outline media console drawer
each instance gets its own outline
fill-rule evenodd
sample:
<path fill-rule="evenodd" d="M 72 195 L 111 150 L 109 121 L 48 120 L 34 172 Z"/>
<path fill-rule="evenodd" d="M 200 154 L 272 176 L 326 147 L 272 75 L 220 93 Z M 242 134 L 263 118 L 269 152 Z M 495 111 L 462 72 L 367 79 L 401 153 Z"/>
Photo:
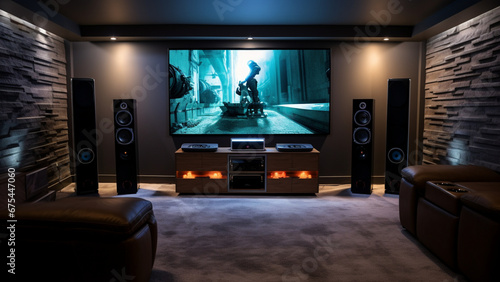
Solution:
<path fill-rule="evenodd" d="M 227 193 L 227 181 L 228 180 L 224 179 L 197 178 L 193 179 L 176 179 L 176 193 L 184 193 L 205 194 L 214 194 Z"/>
<path fill-rule="evenodd" d="M 309 152 L 279 152 L 274 148 L 269 148 L 264 151 L 260 150 L 256 151 L 249 150 L 239 151 L 233 151 L 228 147 L 219 147 L 216 152 L 184 152 L 180 149 L 175 152 L 176 176 L 176 192 L 181 193 L 208 194 L 231 193 L 286 193 L 309 194 L 318 192 L 319 151 L 315 149 Z"/>

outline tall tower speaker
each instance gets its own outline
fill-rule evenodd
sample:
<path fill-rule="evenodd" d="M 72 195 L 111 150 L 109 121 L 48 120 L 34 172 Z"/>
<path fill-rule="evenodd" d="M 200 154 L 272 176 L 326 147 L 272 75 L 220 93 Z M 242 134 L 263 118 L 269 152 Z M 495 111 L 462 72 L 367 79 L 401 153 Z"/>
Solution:
<path fill-rule="evenodd" d="M 115 149 L 116 171 L 117 190 L 118 194 L 132 194 L 137 192 L 138 188 L 138 149 L 136 123 L 136 101 L 133 99 L 113 99 L 114 113 Z"/>
<path fill-rule="evenodd" d="M 352 147 L 351 170 L 351 193 L 357 193 L 370 194 L 372 191 L 372 146 L 373 106 L 374 102 L 373 99 L 353 99 L 352 138 Z"/>
<path fill-rule="evenodd" d="M 410 79 L 389 79 L 388 84 L 387 124 L 386 149 L 385 182 L 385 192 L 392 194 L 399 194 L 399 190 L 401 178 L 401 170 L 408 165 L 409 119 L 410 83 Z"/>
<path fill-rule="evenodd" d="M 71 83 L 73 122 L 73 151 L 75 155 L 75 169 L 76 191 L 78 195 L 93 193 L 97 193 L 98 189 L 98 176 L 97 153 L 96 121 L 95 104 L 95 96 L 94 91 L 95 83 L 93 79 L 87 78 L 72 78 Z"/>

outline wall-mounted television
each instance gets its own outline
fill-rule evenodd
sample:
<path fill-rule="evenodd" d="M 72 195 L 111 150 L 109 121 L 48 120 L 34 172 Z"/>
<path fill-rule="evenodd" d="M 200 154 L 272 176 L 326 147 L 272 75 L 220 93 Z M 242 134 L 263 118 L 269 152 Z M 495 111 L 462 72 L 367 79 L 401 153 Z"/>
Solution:
<path fill-rule="evenodd" d="M 323 49 L 169 49 L 169 97 L 170 135 L 280 135 L 300 134 L 305 135 L 330 133 L 330 48 Z"/>

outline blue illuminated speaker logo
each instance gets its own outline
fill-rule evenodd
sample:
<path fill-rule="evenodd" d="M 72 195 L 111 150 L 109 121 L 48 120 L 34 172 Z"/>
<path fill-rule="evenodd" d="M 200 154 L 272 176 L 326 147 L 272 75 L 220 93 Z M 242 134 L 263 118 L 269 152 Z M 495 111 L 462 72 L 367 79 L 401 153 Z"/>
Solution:
<path fill-rule="evenodd" d="M 405 156 L 403 150 L 399 148 L 393 148 L 389 151 L 388 155 L 388 159 L 393 163 L 397 164 L 402 162 L 405 158 Z"/>
<path fill-rule="evenodd" d="M 94 158 L 94 152 L 89 148 L 85 148 L 81 150 L 80 150 L 77 156 L 78 157 L 78 161 L 83 164 L 87 164 L 92 162 Z"/>

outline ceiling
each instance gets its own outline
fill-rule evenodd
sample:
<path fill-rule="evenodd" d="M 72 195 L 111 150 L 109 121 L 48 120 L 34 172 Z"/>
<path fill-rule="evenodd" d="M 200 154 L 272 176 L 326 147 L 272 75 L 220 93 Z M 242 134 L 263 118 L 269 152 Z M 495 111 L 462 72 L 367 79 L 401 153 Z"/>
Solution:
<path fill-rule="evenodd" d="M 251 36 L 257 39 L 322 39 L 332 40 L 339 39 L 368 38 L 375 40 L 387 37 L 403 40 L 422 40 L 500 5 L 497 0 L 339 0 L 179 0 L 175 1 L 165 0 L 62 0 L 44 1 L 22 0 L 1 0 L 0 8 L 43 27 L 70 40 L 109 40 L 110 35 L 133 40 L 194 39 L 244 39 Z"/>

